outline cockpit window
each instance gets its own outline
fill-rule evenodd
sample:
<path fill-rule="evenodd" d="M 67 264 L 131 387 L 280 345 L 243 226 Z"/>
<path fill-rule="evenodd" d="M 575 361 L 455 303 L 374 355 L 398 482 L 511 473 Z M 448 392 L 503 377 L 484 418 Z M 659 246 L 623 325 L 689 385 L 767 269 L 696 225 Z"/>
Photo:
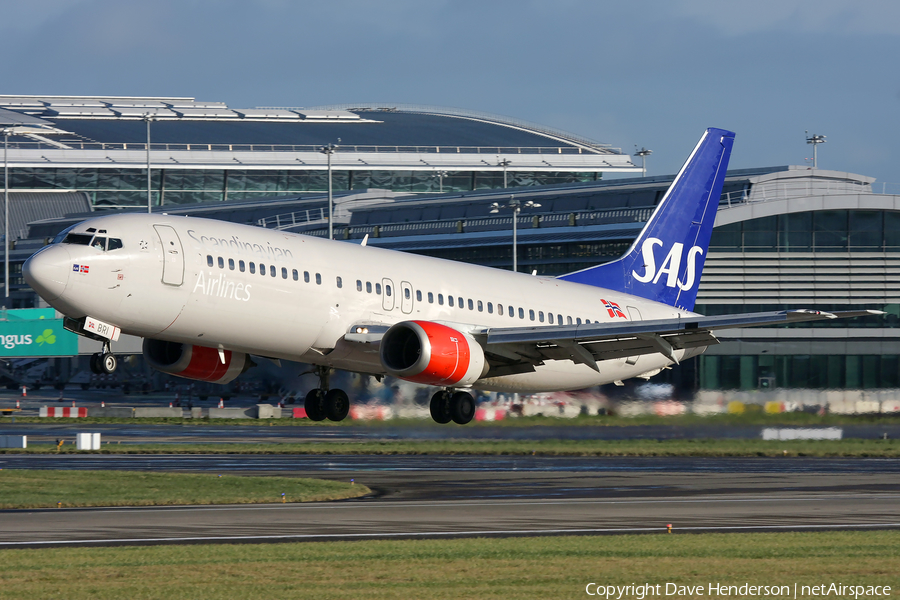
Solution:
<path fill-rule="evenodd" d="M 123 247 L 122 240 L 117 238 L 109 238 L 108 243 L 107 250 L 110 251 L 118 249 Z"/>
<path fill-rule="evenodd" d="M 62 243 L 72 244 L 77 245 L 90 245 L 91 240 L 93 239 L 93 235 L 88 234 L 70 233 L 63 239 Z"/>
<path fill-rule="evenodd" d="M 91 246 L 102 251 L 105 251 L 106 243 L 106 238 L 99 236 L 95 236 L 91 242 Z"/>

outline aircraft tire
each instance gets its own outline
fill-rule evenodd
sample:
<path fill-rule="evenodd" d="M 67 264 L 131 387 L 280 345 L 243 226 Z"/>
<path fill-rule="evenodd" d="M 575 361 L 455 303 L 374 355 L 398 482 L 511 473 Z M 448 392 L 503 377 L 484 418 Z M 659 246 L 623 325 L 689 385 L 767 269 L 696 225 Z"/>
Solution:
<path fill-rule="evenodd" d="M 321 389 L 316 388 L 310 391 L 305 398 L 305 409 L 308 418 L 313 421 L 323 421 L 326 417 L 324 402 L 324 394 Z"/>
<path fill-rule="evenodd" d="M 90 358 L 90 369 L 92 373 L 96 374 L 100 374 L 102 373 L 100 365 L 100 353 L 93 353 Z"/>
<path fill-rule="evenodd" d="M 453 421 L 458 424 L 463 425 L 467 424 L 473 419 L 475 412 L 475 401 L 471 394 L 464 392 L 457 392 L 452 395 L 450 403 L 450 414 Z"/>
<path fill-rule="evenodd" d="M 348 395 L 343 390 L 337 389 L 332 389 L 325 394 L 324 402 L 325 412 L 328 419 L 332 421 L 342 421 L 349 413 L 349 408 L 350 404 Z"/>
<path fill-rule="evenodd" d="M 114 373 L 117 368 L 117 359 L 115 355 L 110 353 L 107 353 L 102 355 L 98 361 L 98 364 L 102 373 L 106 374 L 110 374 Z"/>
<path fill-rule="evenodd" d="M 433 420 L 439 424 L 448 424 L 451 420 L 450 402 L 451 398 L 450 393 L 445 391 L 439 391 L 432 396 L 430 403 L 430 412 Z"/>

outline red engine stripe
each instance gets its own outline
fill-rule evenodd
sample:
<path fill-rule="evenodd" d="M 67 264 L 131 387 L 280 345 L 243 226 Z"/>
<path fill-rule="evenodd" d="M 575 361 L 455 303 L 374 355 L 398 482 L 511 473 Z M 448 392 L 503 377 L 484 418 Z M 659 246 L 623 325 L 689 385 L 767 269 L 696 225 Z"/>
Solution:
<path fill-rule="evenodd" d="M 217 349 L 199 346 L 193 346 L 191 360 L 188 366 L 179 375 L 189 378 L 205 381 L 214 382 L 222 378 L 226 373 L 229 367 L 231 361 L 232 355 L 231 351 L 225 350 L 225 365 L 220 361 Z"/>
<path fill-rule="evenodd" d="M 468 369 L 470 361 L 470 348 L 465 336 L 458 331 L 449 327 L 428 321 L 413 321 L 425 331 L 431 345 L 431 359 L 423 372 L 407 379 L 417 383 L 436 385 L 452 385 L 463 379 Z"/>

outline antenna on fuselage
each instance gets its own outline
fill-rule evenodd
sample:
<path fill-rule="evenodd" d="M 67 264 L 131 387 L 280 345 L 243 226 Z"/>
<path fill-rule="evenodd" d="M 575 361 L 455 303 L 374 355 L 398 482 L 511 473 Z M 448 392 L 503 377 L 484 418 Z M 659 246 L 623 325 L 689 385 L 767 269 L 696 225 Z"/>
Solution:
<path fill-rule="evenodd" d="M 362 246 L 366 246 L 369 236 L 369 234 L 365 234 L 364 238 L 363 239 L 360 244 Z"/>

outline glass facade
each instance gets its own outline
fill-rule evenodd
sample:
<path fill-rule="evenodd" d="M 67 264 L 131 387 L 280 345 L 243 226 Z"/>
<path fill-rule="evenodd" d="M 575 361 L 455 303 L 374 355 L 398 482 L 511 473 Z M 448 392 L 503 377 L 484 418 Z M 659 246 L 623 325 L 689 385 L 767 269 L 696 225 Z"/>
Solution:
<path fill-rule="evenodd" d="M 700 355 L 699 359 L 699 383 L 701 389 L 716 390 L 747 390 L 773 388 L 834 389 L 868 389 L 900 387 L 900 355 L 754 355 L 730 356 Z"/>
<path fill-rule="evenodd" d="M 865 252 L 900 251 L 900 212 L 864 210 L 824 210 L 763 217 L 717 227 L 713 231 L 710 247 L 710 251 L 731 252 Z"/>
<path fill-rule="evenodd" d="M 536 270 L 540 276 L 554 276 L 579 270 L 589 266 L 607 262 L 619 258 L 631 245 L 631 241 L 619 242 L 587 242 L 527 245 L 520 243 L 517 247 L 519 268 L 521 272 L 530 272 Z M 488 246 L 411 251 L 417 254 L 506 269 L 512 269 L 512 245 Z"/>
<path fill-rule="evenodd" d="M 151 187 L 154 205 L 175 205 L 247 199 L 313 192 L 325 192 L 328 188 L 328 172 L 323 170 L 229 169 L 152 169 Z M 87 192 L 94 206 L 144 206 L 147 202 L 147 169 L 107 168 L 10 168 L 10 188 L 14 190 L 65 190 Z M 449 171 L 442 177 L 428 171 L 332 170 L 332 186 L 334 191 L 379 188 L 395 191 L 427 193 L 468 191 L 503 187 L 503 173 L 468 171 Z M 508 172 L 507 181 L 509 187 L 595 181 L 600 178 L 600 173 L 530 172 Z"/>

